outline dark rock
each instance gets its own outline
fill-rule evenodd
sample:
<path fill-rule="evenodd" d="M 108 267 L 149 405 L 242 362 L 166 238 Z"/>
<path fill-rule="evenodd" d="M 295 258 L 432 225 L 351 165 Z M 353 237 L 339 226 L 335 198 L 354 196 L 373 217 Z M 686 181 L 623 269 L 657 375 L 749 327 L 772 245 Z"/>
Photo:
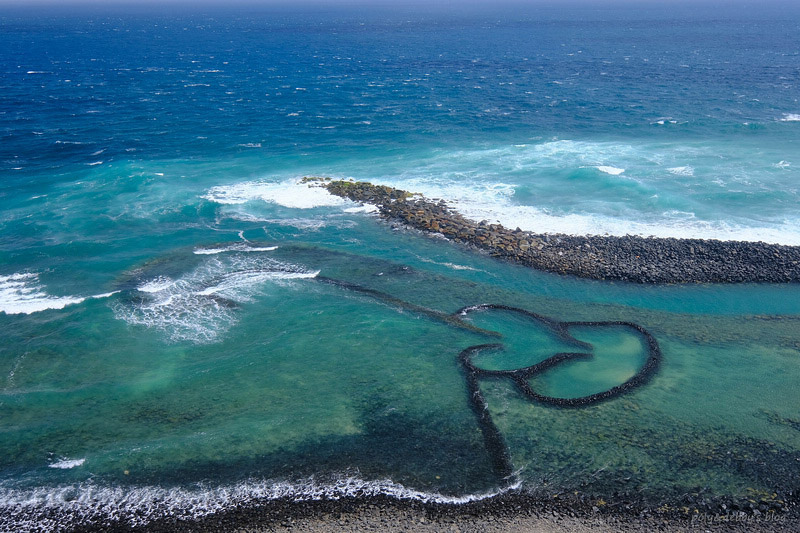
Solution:
<path fill-rule="evenodd" d="M 602 280 L 617 280 L 641 283 L 733 283 L 756 282 L 787 283 L 800 282 L 800 247 L 751 242 L 623 236 L 575 236 L 559 234 L 553 235 L 505 229 L 502 225 L 484 221 L 476 222 L 466 219 L 441 200 L 435 202 L 410 192 L 363 182 L 335 181 L 319 178 L 304 178 L 308 182 L 318 183 L 332 194 L 358 202 L 376 205 L 384 218 L 401 222 L 420 231 L 441 233 L 454 240 L 472 245 L 497 257 L 502 257 L 540 270 Z"/>

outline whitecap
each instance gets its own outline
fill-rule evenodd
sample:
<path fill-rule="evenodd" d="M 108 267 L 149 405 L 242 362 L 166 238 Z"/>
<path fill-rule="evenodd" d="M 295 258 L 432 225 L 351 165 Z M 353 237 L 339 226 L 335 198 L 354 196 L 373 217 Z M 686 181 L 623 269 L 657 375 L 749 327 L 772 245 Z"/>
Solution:
<path fill-rule="evenodd" d="M 773 164 L 773 167 L 781 169 L 788 169 L 791 165 L 791 163 L 784 160 L 781 160 L 780 162 Z"/>
<path fill-rule="evenodd" d="M 122 291 L 116 290 L 118 291 L 114 291 L 90 296 L 89 298 L 94 299 L 102 299 L 110 297 L 117 294 L 121 292 Z"/>
<path fill-rule="evenodd" d="M 51 468 L 62 469 L 71 469 L 80 466 L 84 464 L 86 460 L 85 458 L 77 459 L 68 459 L 64 458 L 56 462 L 50 464 L 47 466 Z"/>
<path fill-rule="evenodd" d="M 800 121 L 800 114 L 790 113 L 785 113 L 781 119 L 778 119 L 782 122 L 796 122 Z"/>
<path fill-rule="evenodd" d="M 607 174 L 614 175 L 619 175 L 626 171 L 624 170 L 626 169 L 609 166 L 605 166 L 601 165 L 600 166 L 596 166 L 597 170 Z"/>
<path fill-rule="evenodd" d="M 677 124 L 678 122 L 677 120 L 672 118 L 673 117 L 661 117 L 659 118 L 650 123 L 654 125 Z"/>
<path fill-rule="evenodd" d="M 259 247 L 253 247 L 243 243 L 237 243 L 232 245 L 218 248 L 198 248 L 193 251 L 194 254 L 201 255 L 213 255 L 228 252 L 267 252 L 276 250 L 279 246 Z"/>
<path fill-rule="evenodd" d="M 262 201 L 276 204 L 291 208 L 304 209 L 327 206 L 337 206 L 346 205 L 347 201 L 339 197 L 328 194 L 326 190 L 320 187 L 313 186 L 298 179 L 279 182 L 261 181 L 252 181 L 237 183 L 230 185 L 211 187 L 202 198 L 222 204 L 241 204 L 253 201 Z"/>
<path fill-rule="evenodd" d="M 677 167 L 674 167 L 666 169 L 672 174 L 680 176 L 694 176 L 694 168 L 690 166 L 681 166 Z"/>
<path fill-rule="evenodd" d="M 104 163 L 103 161 L 94 161 L 96 162 L 88 163 L 86 164 L 89 166 L 93 166 L 100 165 Z"/>
<path fill-rule="evenodd" d="M 140 284 L 136 289 L 141 292 L 151 293 L 155 293 L 160 292 L 168 288 L 174 284 L 174 281 L 166 277 L 161 276 L 156 278 L 152 279 Z"/>

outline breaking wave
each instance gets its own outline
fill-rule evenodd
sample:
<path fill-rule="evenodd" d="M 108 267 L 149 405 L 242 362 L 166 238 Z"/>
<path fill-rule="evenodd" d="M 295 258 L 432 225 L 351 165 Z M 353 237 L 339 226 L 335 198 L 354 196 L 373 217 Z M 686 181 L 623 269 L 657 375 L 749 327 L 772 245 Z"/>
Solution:
<path fill-rule="evenodd" d="M 319 271 L 310 271 L 299 266 L 252 254 L 233 254 L 226 256 L 212 254 L 211 258 L 187 274 L 176 279 L 165 276 L 158 276 L 141 281 L 129 299 L 118 302 L 113 306 L 116 317 L 130 324 L 143 326 L 161 331 L 173 342 L 188 341 L 198 343 L 212 343 L 237 322 L 237 306 L 250 301 L 264 290 L 265 285 L 315 277 Z"/>
<path fill-rule="evenodd" d="M 312 187 L 298 179 L 292 179 L 279 182 L 261 181 L 251 181 L 222 186 L 211 187 L 202 198 L 221 204 L 242 204 L 253 201 L 261 201 L 280 205 L 288 208 L 307 209 L 318 207 L 350 205 L 353 204 L 341 198 L 330 195 L 323 189 L 318 187 Z"/>
<path fill-rule="evenodd" d="M 18 531 L 33 530 L 45 532 L 76 528 L 85 525 L 123 525 L 143 527 L 155 520 L 166 518 L 182 521 L 196 520 L 242 506 L 263 504 L 280 499 L 297 502 L 387 496 L 402 500 L 414 500 L 428 503 L 463 504 L 493 497 L 518 488 L 519 483 L 498 490 L 460 496 L 451 496 L 411 489 L 390 480 L 368 481 L 354 475 L 344 475 L 328 482 L 321 482 L 312 477 L 296 481 L 250 480 L 231 485 L 212 487 L 199 484 L 192 487 L 163 487 L 153 486 L 123 487 L 119 486 L 105 487 L 91 483 L 22 489 L 0 487 L 0 513 L 6 517 L 6 531 Z"/>
<path fill-rule="evenodd" d="M 6 276 L 0 275 L 0 311 L 9 314 L 29 314 L 51 309 L 58 310 L 70 305 L 78 304 L 88 299 L 106 298 L 116 293 L 113 292 L 95 295 L 87 297 L 73 296 L 54 296 L 47 294 L 36 273 L 16 273 Z"/>

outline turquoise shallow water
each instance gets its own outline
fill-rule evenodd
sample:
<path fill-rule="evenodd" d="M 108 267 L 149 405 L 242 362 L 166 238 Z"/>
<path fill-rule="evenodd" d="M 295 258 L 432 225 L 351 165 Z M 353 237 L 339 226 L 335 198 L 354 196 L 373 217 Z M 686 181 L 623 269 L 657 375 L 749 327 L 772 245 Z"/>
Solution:
<path fill-rule="evenodd" d="M 95 11 L 42 14 L 3 8 L 0 234 L 0 521 L 5 529 L 62 529 L 83 519 L 146 522 L 159 516 L 197 517 L 254 500 L 379 495 L 458 503 L 516 488 L 545 497 L 576 490 L 606 502 L 633 497 L 676 508 L 691 494 L 728 501 L 786 502 L 800 478 L 800 288 L 793 285 L 708 285 L 644 286 L 567 278 L 505 264 L 436 238 L 393 227 L 361 207 L 298 183 L 303 175 L 362 178 L 446 199 L 470 217 L 549 232 L 720 237 L 797 244 L 797 15 L 766 7 L 760 12 L 565 10 L 439 12 L 433 11 Z M 471 313 L 462 320 L 500 336 L 463 328 L 447 317 L 463 307 L 491 303 L 525 309 L 561 322 L 633 322 L 656 338 L 662 355 L 658 370 L 645 384 L 606 402 L 567 410 L 530 401 L 506 378 L 479 378 L 478 385 L 513 469 L 511 477 L 499 476 L 458 355 L 470 345 L 503 343 L 474 357 L 474 364 L 486 370 L 526 368 L 562 351 L 592 354 L 531 377 L 529 387 L 547 396 L 574 398 L 608 390 L 635 376 L 648 356 L 643 336 L 625 326 L 567 326 L 573 342 L 519 315 L 495 310 Z"/>

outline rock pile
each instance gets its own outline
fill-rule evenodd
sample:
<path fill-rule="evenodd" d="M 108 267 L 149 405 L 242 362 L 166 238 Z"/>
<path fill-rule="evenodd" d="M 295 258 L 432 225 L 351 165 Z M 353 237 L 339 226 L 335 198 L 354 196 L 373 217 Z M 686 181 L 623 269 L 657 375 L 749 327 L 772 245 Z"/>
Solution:
<path fill-rule="evenodd" d="M 361 203 L 375 205 L 383 217 L 401 222 L 420 231 L 439 233 L 452 240 L 474 246 L 492 255 L 546 271 L 602 280 L 618 280 L 642 283 L 714 282 L 719 283 L 765 282 L 783 283 L 800 281 L 800 247 L 751 242 L 623 236 L 573 236 L 561 234 L 539 234 L 518 229 L 510 230 L 499 224 L 468 220 L 442 201 L 433 201 L 416 194 L 386 186 L 374 185 L 370 183 L 306 177 L 307 182 L 316 182 L 332 194 Z"/>

